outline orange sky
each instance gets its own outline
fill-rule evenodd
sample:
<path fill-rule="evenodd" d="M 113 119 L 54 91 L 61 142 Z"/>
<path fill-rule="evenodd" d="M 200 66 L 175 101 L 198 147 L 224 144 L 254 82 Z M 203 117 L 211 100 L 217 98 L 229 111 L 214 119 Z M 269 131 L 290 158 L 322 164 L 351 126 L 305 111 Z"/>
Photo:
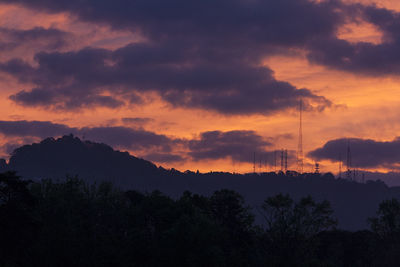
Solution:
<path fill-rule="evenodd" d="M 270 56 L 262 62 L 273 70 L 276 79 L 289 82 L 298 88 L 306 88 L 331 100 L 336 106 L 319 113 L 305 111 L 303 119 L 303 143 L 305 153 L 322 145 L 329 140 L 344 137 L 370 138 L 376 140 L 393 140 L 400 131 L 400 123 L 398 119 L 400 112 L 400 79 L 396 77 L 370 77 L 352 74 L 309 63 L 301 51 L 292 56 Z M 222 115 L 215 112 L 198 109 L 175 108 L 164 102 L 155 93 L 144 96 L 149 99 L 146 105 L 121 107 L 113 110 L 105 108 L 84 109 L 79 112 L 52 111 L 41 108 L 22 107 L 12 102 L 8 97 L 19 90 L 32 88 L 30 84 L 22 84 L 9 76 L 1 73 L 0 92 L 0 108 L 1 120 L 36 120 L 60 123 L 73 127 L 122 125 L 121 118 L 128 117 L 139 117 L 152 118 L 153 120 L 143 126 L 147 130 L 174 137 L 192 139 L 198 137 L 201 132 L 217 130 L 224 131 L 247 129 L 255 131 L 265 137 L 272 137 L 284 134 L 292 134 L 293 139 L 277 139 L 274 144 L 275 149 L 285 148 L 296 151 L 298 139 L 298 114 L 293 111 L 280 112 L 269 116 L 257 115 Z M 16 29 L 27 29 L 40 26 L 46 28 L 52 27 L 76 33 L 68 45 L 60 51 L 77 50 L 87 46 L 101 47 L 109 49 L 115 49 L 129 43 L 146 40 L 140 34 L 127 31 L 111 29 L 108 25 L 96 25 L 91 23 L 78 21 L 72 14 L 49 14 L 11 5 L 0 5 L 0 27 L 10 27 Z M 241 172 L 248 172 L 252 170 L 252 164 L 233 162 L 229 159 L 222 160 L 175 162 L 163 165 L 181 170 L 190 169 L 204 171 L 217 170 Z M 378 29 L 367 23 L 349 24 L 339 30 L 336 36 L 352 42 L 380 43 L 382 36 Z M 41 45 L 20 46 L 10 54 L 0 54 L 0 60 L 4 61 L 10 59 L 16 54 L 33 63 L 33 55 L 41 50 Z M 357 2 L 378 4 L 380 6 L 400 11 L 400 1 L 372 1 L 357 1 Z M 322 171 L 337 171 L 337 163 L 321 162 Z M 311 171 L 313 162 L 307 158 L 305 171 Z M 295 162 L 289 162 L 291 168 L 296 168 Z M 141 156 L 139 151 L 130 151 L 135 155 Z M 3 137 L 2 142 L 7 142 L 7 138 Z"/>

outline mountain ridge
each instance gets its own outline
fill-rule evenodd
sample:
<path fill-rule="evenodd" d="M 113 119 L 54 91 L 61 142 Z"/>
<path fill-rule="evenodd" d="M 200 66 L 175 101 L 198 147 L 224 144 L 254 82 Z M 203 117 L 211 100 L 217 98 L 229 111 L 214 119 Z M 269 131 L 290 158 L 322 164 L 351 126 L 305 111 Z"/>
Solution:
<path fill-rule="evenodd" d="M 85 177 L 85 179 L 102 180 L 109 180 L 111 179 L 119 185 L 124 185 L 123 180 L 128 178 L 127 171 L 134 178 L 159 174 L 165 171 L 161 168 L 157 168 L 157 166 L 149 161 L 131 155 L 127 152 L 116 151 L 111 147 L 103 143 L 97 143 L 89 141 L 83 141 L 71 134 L 56 139 L 51 137 L 45 139 L 39 143 L 34 143 L 30 145 L 25 145 L 14 150 L 11 156 L 8 164 L 0 164 L 3 170 L 15 170 L 23 177 L 28 177 L 32 179 L 49 178 L 63 179 L 67 175 Z"/>
<path fill-rule="evenodd" d="M 226 189 L 234 190 L 242 195 L 250 206 L 257 210 L 263 202 L 266 197 L 275 195 L 279 193 L 288 194 L 297 199 L 309 195 L 318 200 L 326 200 L 330 201 L 342 228 L 350 230 L 367 229 L 367 218 L 374 216 L 380 202 L 394 197 L 400 199 L 400 187 L 389 187 L 381 181 L 369 181 L 365 183 L 360 183 L 343 179 L 336 179 L 331 173 L 321 174 L 314 174 L 310 173 L 294 176 L 289 173 L 236 174 L 221 172 L 200 173 L 189 171 L 181 172 L 174 169 L 167 170 L 148 161 L 131 155 L 127 152 L 117 151 L 105 144 L 81 140 L 73 135 L 67 135 L 57 139 L 47 138 L 41 142 L 20 147 L 13 152 L 8 164 L 4 161 L 0 162 L 0 171 L 14 170 L 25 179 L 39 180 L 44 178 L 59 179 L 64 179 L 67 174 L 78 177 L 89 183 L 107 181 L 124 190 L 135 190 L 146 192 L 158 190 L 172 197 L 179 197 L 185 190 L 204 195 L 211 195 L 215 190 Z"/>

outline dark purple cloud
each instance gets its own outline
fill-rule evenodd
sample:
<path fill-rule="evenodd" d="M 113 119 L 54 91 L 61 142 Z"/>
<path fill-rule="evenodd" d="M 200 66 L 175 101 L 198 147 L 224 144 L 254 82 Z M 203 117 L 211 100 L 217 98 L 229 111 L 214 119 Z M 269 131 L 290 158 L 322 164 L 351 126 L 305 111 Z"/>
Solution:
<path fill-rule="evenodd" d="M 140 104 L 136 96 L 141 92 L 155 91 L 172 106 L 207 109 L 226 114 L 266 114 L 294 107 L 301 96 L 308 108 L 312 105 L 319 110 L 331 105 L 330 101 L 305 89 L 299 89 L 288 83 L 276 80 L 271 70 L 261 64 L 266 56 L 294 47 L 304 47 L 311 39 L 328 37 L 335 33 L 338 26 L 344 22 L 343 12 L 339 12 L 343 6 L 338 0 L 319 3 L 306 0 L 264 1 L 227 0 L 205 1 L 194 1 L 172 0 L 167 3 L 159 0 L 137 1 L 56 1 L 5 1 L 0 2 L 18 4 L 48 12 L 69 12 L 82 20 L 97 23 L 106 23 L 118 29 L 126 29 L 143 34 L 149 40 L 145 43 L 128 45 L 114 51 L 90 48 L 64 53 L 40 53 L 36 55 L 37 68 L 17 60 L 1 63 L 0 69 L 24 81 L 29 81 L 36 86 L 22 90 L 10 97 L 14 101 L 22 105 L 70 109 L 95 106 L 118 107 L 131 98 L 131 103 Z"/>
<path fill-rule="evenodd" d="M 121 121 L 126 124 L 134 126 L 141 126 L 149 123 L 155 120 L 151 118 L 137 117 L 124 117 L 126 118 L 122 118 Z"/>
<path fill-rule="evenodd" d="M 223 132 L 221 131 L 210 131 L 201 133 L 199 138 L 190 140 L 171 137 L 144 130 L 140 128 L 116 127 L 91 127 L 77 128 L 45 121 L 0 121 L 0 133 L 8 137 L 19 137 L 23 140 L 29 140 L 29 138 L 38 138 L 43 139 L 49 137 L 56 137 L 64 135 L 73 134 L 78 136 L 87 140 L 104 143 L 118 148 L 136 151 L 141 151 L 145 158 L 159 162 L 172 162 L 183 161 L 191 158 L 195 160 L 222 159 L 230 158 L 236 161 L 245 162 L 252 162 L 254 153 L 256 153 L 257 161 L 272 163 L 274 159 L 274 151 L 267 150 L 273 145 L 268 141 L 272 138 L 265 138 L 253 131 L 240 130 Z M 279 160 L 280 152 L 275 153 Z M 289 156 L 292 157 L 291 151 Z"/>
<path fill-rule="evenodd" d="M 127 46 L 114 51 L 102 49 L 86 48 L 76 52 L 58 53 L 38 53 L 35 58 L 39 67 L 34 67 L 20 60 L 16 59 L 0 64 L 0 70 L 10 74 L 22 81 L 34 83 L 38 86 L 27 91 L 23 90 L 9 97 L 15 102 L 27 106 L 41 106 L 65 109 L 71 109 L 92 106 L 104 106 L 112 108 L 123 105 L 122 99 L 128 99 L 139 92 L 158 92 L 164 100 L 175 106 L 182 106 L 192 108 L 206 108 L 226 114 L 236 114 L 269 113 L 295 107 L 300 96 L 310 110 L 313 104 L 316 109 L 322 109 L 331 105 L 330 101 L 305 89 L 298 89 L 288 83 L 275 80 L 272 71 L 266 67 L 257 66 L 230 58 L 218 63 L 203 57 L 188 47 L 170 47 L 140 44 Z M 115 96 L 104 95 L 105 91 Z"/>
<path fill-rule="evenodd" d="M 398 137 L 392 141 L 382 142 L 369 139 L 359 139 L 355 138 L 347 139 L 343 139 L 330 140 L 322 147 L 312 151 L 307 155 L 310 157 L 317 160 L 329 160 L 335 162 L 341 158 L 345 165 L 347 161 L 347 148 L 350 147 L 351 161 L 352 167 L 360 167 L 364 168 L 377 167 L 386 167 L 393 168 L 400 163 L 400 140 Z"/>
<path fill-rule="evenodd" d="M 182 162 L 186 160 L 182 155 L 179 155 L 171 153 L 151 153 L 141 156 L 147 160 L 149 160 L 155 162 L 163 163 L 178 162 Z"/>
<path fill-rule="evenodd" d="M 103 142 L 107 144 L 112 146 L 121 147 L 132 150 L 152 149 L 156 148 L 163 152 L 170 152 L 172 149 L 172 145 L 179 140 L 172 139 L 164 135 L 158 134 L 141 129 L 135 129 L 124 127 L 87 127 L 80 129 L 80 133 L 84 135 L 86 139 L 93 141 L 99 142 Z"/>
<path fill-rule="evenodd" d="M 124 127 L 90 127 L 78 128 L 72 127 L 62 124 L 58 124 L 46 121 L 0 121 L 0 133 L 8 137 L 36 137 L 42 139 L 49 137 L 56 137 L 69 134 L 73 134 L 97 142 L 103 142 L 115 147 L 119 147 L 127 149 L 135 150 L 152 149 L 156 148 L 163 152 L 167 152 L 171 150 L 171 145 L 179 141 L 168 137 L 141 129 L 135 129 Z"/>
<path fill-rule="evenodd" d="M 4 51 L 11 50 L 21 46 L 36 46 L 42 49 L 49 50 L 54 50 L 59 49 L 66 46 L 70 42 L 68 41 L 72 38 L 72 34 L 58 29 L 52 28 L 35 27 L 30 29 L 16 29 L 10 28 L 0 27 L 0 37 L 1 35 L 0 48 Z"/>
<path fill-rule="evenodd" d="M 390 10 L 373 6 L 354 5 L 352 7 L 354 20 L 359 22 L 364 21 L 372 24 L 378 28 L 383 35 L 383 42 L 379 44 L 364 42 L 351 43 L 348 41 L 339 39 L 334 35 L 316 38 L 312 40 L 307 44 L 308 58 L 311 62 L 324 65 L 333 68 L 345 71 L 375 76 L 380 75 L 391 75 L 400 73 L 400 13 Z"/>
<path fill-rule="evenodd" d="M 62 124 L 53 123 L 48 121 L 0 121 L 0 133 L 9 137 L 35 137 L 44 138 L 63 135 L 66 134 L 75 133 L 79 130 L 76 128 L 72 128 Z"/>
<path fill-rule="evenodd" d="M 64 31 L 54 28 L 50 28 L 36 27 L 29 29 L 16 29 L 10 28 L 0 27 L 0 33 L 18 42 L 28 42 L 34 40 L 53 40 L 60 43 L 60 45 L 64 45 L 65 39 L 71 34 Z"/>
<path fill-rule="evenodd" d="M 36 55 L 37 68 L 15 59 L 1 64 L 0 69 L 24 81 L 35 83 L 35 88 L 26 88 L 11 96 L 12 100 L 22 105 L 71 109 L 96 106 L 119 107 L 131 99 L 131 103 L 140 104 L 142 100 L 136 96 L 141 92 L 155 91 L 166 101 L 174 106 L 207 109 L 226 114 L 266 114 L 294 107 L 299 97 L 303 98 L 308 108 L 313 104 L 319 110 L 331 105 L 328 100 L 305 89 L 300 90 L 289 83 L 275 80 L 272 70 L 260 64 L 265 57 L 278 53 L 287 53 L 292 48 L 306 50 L 309 61 L 315 63 L 346 71 L 371 75 L 397 74 L 400 70 L 399 35 L 400 24 L 399 13 L 380 8 L 358 4 L 348 5 L 339 0 L 318 1 L 300 0 L 268 1 L 224 0 L 187 1 L 181 0 L 164 1 L 160 0 L 118 0 L 56 1 L 0 0 L 4 3 L 12 3 L 47 12 L 69 12 L 81 20 L 96 23 L 105 23 L 115 28 L 139 32 L 147 38 L 146 43 L 128 45 L 115 51 L 89 48 L 67 53 L 40 53 Z M 344 23 L 366 21 L 377 26 L 384 34 L 384 41 L 381 45 L 363 42 L 353 43 L 336 38 L 337 31 Z"/>
<path fill-rule="evenodd" d="M 223 0 L 207 0 L 199 1 L 171 0 L 167 2 L 160 0 L 89 0 L 85 1 L 71 0 L 62 0 L 58 1 L 46 0 L 31 1 L 27 0 L 2 0 L 3 3 L 19 4 L 31 8 L 48 12 L 69 12 L 82 20 L 97 23 L 106 23 L 118 29 L 128 29 L 132 31 L 139 31 L 152 40 L 179 39 L 194 43 L 204 41 L 224 44 L 228 47 L 233 46 L 232 42 L 243 44 L 252 44 L 257 43 L 263 46 L 267 43 L 289 44 L 302 43 L 316 36 L 334 32 L 337 24 L 344 20 L 338 10 L 342 5 L 340 1 L 332 0 L 319 3 L 314 1 L 302 0 L 269 1 Z"/>
<path fill-rule="evenodd" d="M 201 138 L 189 141 L 188 146 L 190 150 L 189 155 L 195 160 L 213 159 L 230 158 L 236 161 L 247 162 L 252 162 L 256 152 L 257 158 L 263 157 L 264 160 L 274 154 L 271 152 L 267 152 L 266 149 L 272 145 L 261 136 L 252 131 L 235 130 L 237 131 L 220 132 L 222 131 L 210 131 L 201 133 L 200 137 Z"/>

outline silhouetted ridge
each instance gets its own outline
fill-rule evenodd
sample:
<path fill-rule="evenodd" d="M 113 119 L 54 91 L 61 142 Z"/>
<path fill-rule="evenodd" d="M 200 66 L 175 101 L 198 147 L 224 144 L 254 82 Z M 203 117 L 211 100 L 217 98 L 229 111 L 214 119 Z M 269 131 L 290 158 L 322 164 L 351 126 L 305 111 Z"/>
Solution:
<path fill-rule="evenodd" d="M 126 179 L 136 179 L 156 175 L 164 170 L 159 169 L 151 162 L 131 156 L 128 152 L 124 152 L 116 151 L 106 144 L 83 141 L 72 135 L 66 135 L 58 139 L 50 138 L 45 139 L 39 143 L 35 143 L 31 145 L 25 145 L 19 148 L 15 149 L 6 168 L 18 171 L 18 173 L 24 177 L 34 178 L 64 178 L 68 175 L 78 175 L 90 180 L 111 180 L 117 184 L 122 185 L 126 184 Z"/>
<path fill-rule="evenodd" d="M 343 179 L 335 179 L 331 173 L 322 174 L 306 173 L 296 176 L 294 172 L 288 172 L 253 174 L 235 174 L 224 172 L 196 173 L 189 171 L 181 172 L 174 169 L 166 170 L 161 167 L 157 168 L 153 163 L 130 155 L 126 152 L 115 151 L 108 145 L 81 140 L 69 134 L 58 139 L 48 138 L 39 143 L 21 147 L 15 150 L 7 166 L 4 161 L 0 163 L 3 167 L 0 171 L 15 170 L 20 175 L 27 179 L 38 180 L 45 178 L 58 179 L 65 179 L 67 174 L 71 176 L 77 175 L 87 183 L 110 181 L 116 186 L 124 190 L 152 191 L 158 190 L 169 196 L 176 198 L 181 196 L 185 190 L 204 195 L 209 195 L 216 190 L 227 189 L 236 191 L 241 194 L 249 205 L 256 209 L 265 198 L 280 193 L 288 194 L 295 199 L 310 195 L 317 201 L 327 200 L 331 203 L 339 222 L 339 227 L 346 229 L 363 229 L 367 227 L 366 219 L 374 215 L 380 202 L 393 197 L 400 198 L 400 188 L 389 188 L 382 182 L 375 182 L 359 183 Z M 263 219 L 258 216 L 256 220 Z"/>

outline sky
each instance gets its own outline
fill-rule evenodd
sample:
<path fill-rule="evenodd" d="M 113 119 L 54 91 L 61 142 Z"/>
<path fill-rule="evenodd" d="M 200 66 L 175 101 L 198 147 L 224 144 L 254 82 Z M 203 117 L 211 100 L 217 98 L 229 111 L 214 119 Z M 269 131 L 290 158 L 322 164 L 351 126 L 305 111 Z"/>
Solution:
<path fill-rule="evenodd" d="M 298 170 L 296 158 L 299 132 L 299 100 L 303 103 L 303 135 L 304 171 L 312 171 L 317 161 L 323 171 L 338 172 L 339 160 L 346 164 L 347 148 L 351 149 L 352 167 L 363 170 L 384 172 L 399 171 L 400 161 L 400 2 L 392 0 L 379 1 L 299 0 L 204 0 L 200 1 L 166 0 L 58 0 L 0 0 L 0 155 L 6 159 L 17 146 L 71 133 L 83 139 L 106 143 L 114 147 L 168 168 L 183 170 L 252 172 L 255 152 L 258 171 L 272 171 L 282 149 L 288 150 L 288 169 Z"/>

